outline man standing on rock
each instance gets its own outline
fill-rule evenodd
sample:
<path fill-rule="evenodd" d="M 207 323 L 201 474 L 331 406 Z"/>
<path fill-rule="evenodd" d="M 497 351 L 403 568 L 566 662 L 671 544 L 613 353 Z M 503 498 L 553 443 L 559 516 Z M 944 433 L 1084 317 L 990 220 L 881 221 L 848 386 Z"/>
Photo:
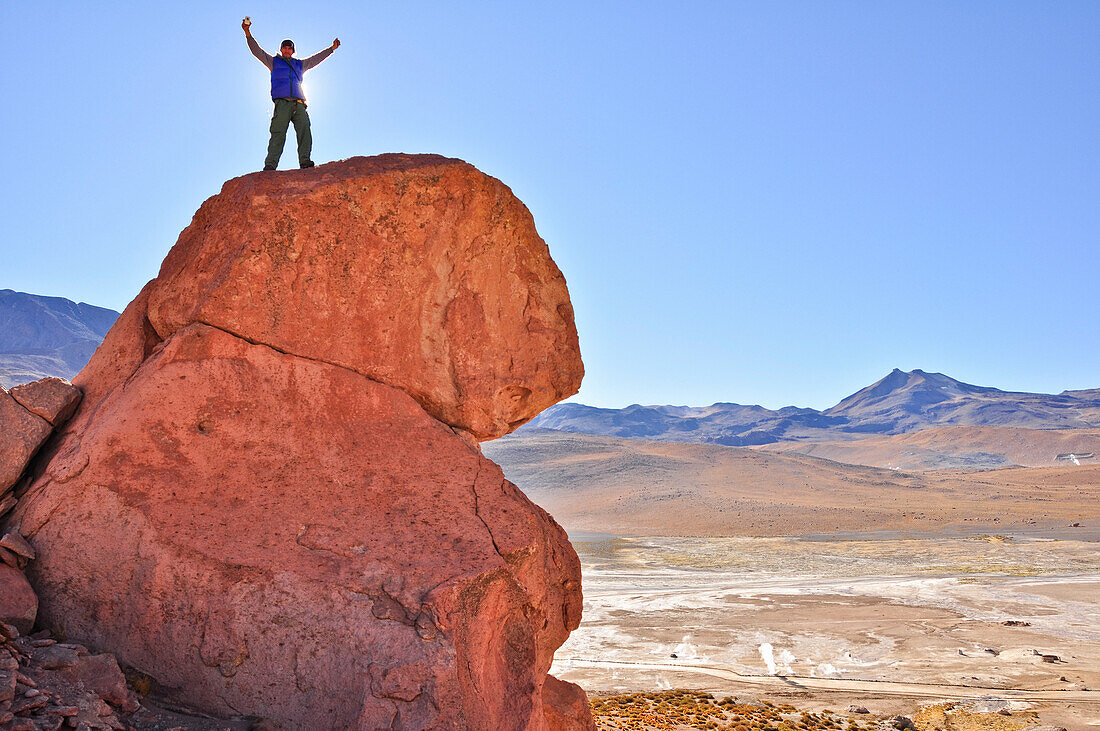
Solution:
<path fill-rule="evenodd" d="M 251 18 L 245 17 L 242 23 L 248 47 L 254 56 L 271 71 L 271 94 L 274 104 L 274 111 L 270 127 L 270 138 L 264 170 L 275 170 L 284 148 L 288 126 L 292 122 L 296 131 L 299 163 L 301 169 L 313 167 L 314 163 L 311 159 L 312 140 L 305 96 L 301 85 L 304 72 L 318 65 L 340 46 L 339 38 L 335 39 L 330 47 L 303 60 L 292 57 L 295 50 L 292 40 L 287 39 L 282 42 L 279 56 L 273 57 L 261 48 L 250 32 Z"/>

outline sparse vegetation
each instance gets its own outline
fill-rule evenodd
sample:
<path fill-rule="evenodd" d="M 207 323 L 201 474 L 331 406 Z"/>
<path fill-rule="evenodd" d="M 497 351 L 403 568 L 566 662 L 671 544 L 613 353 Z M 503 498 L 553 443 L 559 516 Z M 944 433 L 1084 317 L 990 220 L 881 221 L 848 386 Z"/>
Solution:
<path fill-rule="evenodd" d="M 873 728 L 846 717 L 827 711 L 816 713 L 801 711 L 793 706 L 785 704 L 778 705 L 765 701 L 759 703 L 739 702 L 736 698 L 728 697 L 719 700 L 709 693 L 686 690 L 670 690 L 660 692 L 640 693 L 589 699 L 598 729 L 609 731 L 670 731 L 684 729 L 716 729 L 732 731 L 800 731 L 838 729 L 856 730 Z"/>
<path fill-rule="evenodd" d="M 590 697 L 590 704 L 597 728 L 603 731 L 682 731 L 688 729 L 715 729 L 723 731 L 855 731 L 890 728 L 910 728 L 923 731 L 1018 731 L 1036 723 L 1037 715 L 1031 712 L 1014 713 L 1008 716 L 998 713 L 974 711 L 971 703 L 942 703 L 916 709 L 911 718 L 903 716 L 880 718 L 868 715 L 858 718 L 826 709 L 816 712 L 800 710 L 788 704 L 776 704 L 766 700 L 755 702 L 739 701 L 733 697 L 718 699 L 711 693 L 688 690 L 668 690 L 659 692 L 636 693 L 603 697 Z"/>
<path fill-rule="evenodd" d="M 1017 712 L 1007 716 L 996 713 L 971 711 L 970 705 L 965 703 L 942 703 L 921 708 L 913 717 L 914 726 L 920 731 L 1016 731 L 1037 723 L 1037 715 L 1030 712 Z"/>

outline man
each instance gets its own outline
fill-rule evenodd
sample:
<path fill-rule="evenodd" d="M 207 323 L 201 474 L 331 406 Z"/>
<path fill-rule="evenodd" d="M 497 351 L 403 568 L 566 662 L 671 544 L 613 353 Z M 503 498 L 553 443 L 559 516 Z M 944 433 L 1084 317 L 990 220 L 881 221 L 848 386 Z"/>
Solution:
<path fill-rule="evenodd" d="M 253 55 L 271 71 L 271 94 L 274 104 L 274 111 L 270 127 L 270 138 L 264 170 L 275 170 L 284 148 L 288 126 L 293 123 L 296 132 L 299 163 L 301 169 L 314 167 L 314 163 L 311 159 L 312 140 L 305 96 L 302 89 L 302 79 L 304 72 L 318 65 L 340 46 L 339 38 L 335 39 L 330 47 L 304 60 L 293 58 L 295 49 L 292 40 L 288 39 L 282 42 L 279 56 L 273 57 L 260 47 L 250 32 L 251 19 L 247 17 L 241 22 L 248 46 Z"/>

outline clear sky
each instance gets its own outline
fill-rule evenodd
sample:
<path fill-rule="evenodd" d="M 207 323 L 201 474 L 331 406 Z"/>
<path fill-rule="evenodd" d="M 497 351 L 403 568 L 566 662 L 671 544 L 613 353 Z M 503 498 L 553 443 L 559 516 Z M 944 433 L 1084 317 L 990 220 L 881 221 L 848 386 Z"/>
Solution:
<path fill-rule="evenodd" d="M 577 401 L 614 408 L 636 402 L 702 405 L 716 401 L 825 407 L 896 368 L 938 371 L 977 384 L 1045 392 L 1100 386 L 1100 1 L 892 2 L 468 2 L 29 2 L 0 0 L 0 22 L 9 63 L 2 98 L 5 111 L 0 286 L 122 309 L 150 277 L 198 206 L 229 178 L 261 168 L 271 107 L 266 71 L 246 50 L 239 20 L 250 14 L 255 37 L 272 54 L 283 37 L 292 37 L 302 58 L 341 38 L 342 48 L 306 76 L 317 162 L 392 151 L 431 152 L 462 158 L 506 182 L 528 206 L 570 285 L 588 375 Z M 295 159 L 289 142 L 280 168 Z"/>

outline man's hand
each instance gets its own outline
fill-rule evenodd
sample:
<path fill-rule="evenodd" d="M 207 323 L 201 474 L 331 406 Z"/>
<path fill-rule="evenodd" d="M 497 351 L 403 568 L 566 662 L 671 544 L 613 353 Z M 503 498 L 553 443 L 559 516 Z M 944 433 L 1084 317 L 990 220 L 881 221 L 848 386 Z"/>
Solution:
<path fill-rule="evenodd" d="M 250 30 L 251 21 L 250 18 L 246 16 L 242 21 L 242 28 L 246 35 L 251 35 Z"/>
<path fill-rule="evenodd" d="M 333 42 L 331 46 L 332 50 L 334 50 L 338 48 L 341 44 L 340 40 L 337 37 Z"/>

